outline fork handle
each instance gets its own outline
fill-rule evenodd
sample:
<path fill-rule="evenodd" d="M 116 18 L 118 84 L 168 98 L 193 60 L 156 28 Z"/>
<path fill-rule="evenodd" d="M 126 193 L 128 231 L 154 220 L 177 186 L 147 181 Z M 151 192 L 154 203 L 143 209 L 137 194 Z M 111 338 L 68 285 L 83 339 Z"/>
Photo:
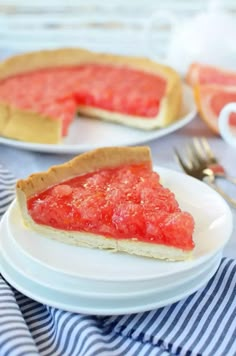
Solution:
<path fill-rule="evenodd" d="M 230 175 L 225 175 L 225 177 L 223 177 L 231 183 L 235 185 L 236 185 L 236 177 L 228 176 Z"/>
<path fill-rule="evenodd" d="M 205 182 L 210 186 L 224 198 L 232 207 L 236 208 L 236 199 L 231 198 L 228 194 L 217 185 L 215 180 L 208 176 L 207 175 L 204 179 Z"/>
<path fill-rule="evenodd" d="M 225 179 L 231 183 L 235 185 L 236 185 L 236 177 L 233 177 L 229 175 L 224 172 L 215 172 L 214 170 L 214 174 L 216 178 L 220 178 Z"/>

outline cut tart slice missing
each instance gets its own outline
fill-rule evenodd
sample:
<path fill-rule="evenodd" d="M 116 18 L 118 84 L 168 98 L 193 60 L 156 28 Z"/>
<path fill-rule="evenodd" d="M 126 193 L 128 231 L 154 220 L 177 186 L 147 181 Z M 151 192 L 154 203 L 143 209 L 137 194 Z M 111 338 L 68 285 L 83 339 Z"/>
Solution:
<path fill-rule="evenodd" d="M 193 237 L 194 219 L 189 213 L 181 211 L 173 193 L 168 189 L 162 186 L 159 175 L 152 170 L 152 165 L 149 147 L 107 147 L 85 153 L 64 164 L 52 167 L 46 172 L 31 175 L 28 179 L 17 181 L 17 199 L 25 224 L 31 228 L 40 232 L 44 235 L 65 243 L 86 247 L 115 250 L 137 255 L 170 260 L 183 260 L 191 257 L 191 253 L 194 247 Z"/>
<path fill-rule="evenodd" d="M 58 50 L 35 52 L 12 57 L 0 64 L 0 135 L 9 138 L 32 142 L 45 143 L 59 143 L 63 137 L 67 135 L 71 123 L 78 112 L 86 116 L 93 117 L 145 130 L 150 130 L 166 126 L 178 119 L 181 106 L 181 93 L 182 89 L 180 77 L 173 69 L 144 58 L 100 54 L 80 49 L 61 49 Z"/>

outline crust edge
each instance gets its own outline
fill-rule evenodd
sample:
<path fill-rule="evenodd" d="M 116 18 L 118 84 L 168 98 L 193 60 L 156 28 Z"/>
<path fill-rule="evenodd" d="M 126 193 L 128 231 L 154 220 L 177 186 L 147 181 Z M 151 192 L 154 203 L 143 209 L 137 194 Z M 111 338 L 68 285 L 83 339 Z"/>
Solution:
<path fill-rule="evenodd" d="M 59 143 L 61 139 L 62 124 L 61 120 L 47 116 L 44 116 L 38 113 L 27 110 L 19 109 L 14 107 L 7 104 L 0 103 L 0 135 L 7 138 L 28 142 L 46 144 L 52 144 Z"/>
<path fill-rule="evenodd" d="M 3 79 L 13 75 L 19 74 L 23 72 L 29 72 L 34 70 L 54 67 L 80 65 L 78 64 L 93 63 L 123 65 L 142 70 L 150 73 L 154 73 L 166 78 L 179 78 L 179 77 L 175 70 L 170 67 L 153 61 L 145 57 L 140 57 L 120 55 L 114 55 L 112 54 L 95 52 L 79 48 L 62 48 L 62 49 L 38 51 L 21 54 L 13 56 L 7 59 L 0 64 L 0 79 Z"/>
<path fill-rule="evenodd" d="M 111 168 L 117 167 L 122 165 L 148 162 L 152 167 L 150 147 L 146 146 L 141 146 L 139 147 L 105 147 L 96 149 L 82 154 L 75 157 L 71 160 L 63 164 L 52 166 L 47 171 L 33 174 L 26 179 L 18 180 L 16 185 L 17 193 L 19 190 L 24 193 L 27 198 L 58 183 L 82 174 L 91 172 L 108 167 Z"/>

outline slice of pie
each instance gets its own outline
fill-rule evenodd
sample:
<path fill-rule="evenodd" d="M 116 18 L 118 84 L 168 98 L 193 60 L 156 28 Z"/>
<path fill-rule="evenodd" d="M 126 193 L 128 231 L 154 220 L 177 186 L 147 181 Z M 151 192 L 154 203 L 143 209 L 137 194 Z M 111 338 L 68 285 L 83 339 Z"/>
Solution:
<path fill-rule="evenodd" d="M 62 49 L 61 50 L 34 52 L 13 57 L 0 64 L 0 135 L 10 138 L 31 142 L 48 143 L 57 143 L 68 134 L 69 127 L 77 112 L 90 117 L 94 117 L 145 130 L 156 129 L 167 125 L 176 120 L 179 116 L 181 104 L 181 79 L 173 69 L 144 58 L 118 56 L 95 53 L 79 49 Z"/>
<path fill-rule="evenodd" d="M 101 148 L 78 156 L 64 164 L 52 167 L 46 172 L 31 175 L 28 179 L 17 181 L 17 198 L 24 222 L 29 227 L 40 232 L 44 235 L 64 243 L 93 248 L 110 249 L 137 255 L 170 260 L 183 260 L 189 258 L 194 247 L 193 237 L 194 219 L 189 213 L 181 211 L 173 193 L 161 185 L 159 175 L 153 171 L 149 147 L 115 147 L 113 148 Z"/>

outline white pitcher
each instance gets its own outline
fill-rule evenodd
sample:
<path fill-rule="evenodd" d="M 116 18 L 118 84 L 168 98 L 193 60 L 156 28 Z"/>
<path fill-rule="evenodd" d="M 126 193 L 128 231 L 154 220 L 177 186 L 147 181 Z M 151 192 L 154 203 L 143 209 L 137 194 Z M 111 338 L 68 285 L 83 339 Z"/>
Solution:
<path fill-rule="evenodd" d="M 236 47 L 235 43 L 236 35 L 236 17 L 222 10 L 222 1 L 216 0 L 210 0 L 207 12 L 205 12 L 183 21 L 178 20 L 174 14 L 169 12 L 155 12 L 147 22 L 146 27 L 146 40 L 148 53 L 151 58 L 165 63 L 175 68 L 180 73 L 184 75 L 192 62 L 197 62 L 214 65 L 230 69 L 236 69 Z M 167 46 L 165 58 L 162 60 L 156 56 L 155 49 L 155 45 L 151 40 L 154 24 L 167 23 L 170 27 L 170 40 Z"/>
<path fill-rule="evenodd" d="M 234 128 L 230 127 L 229 122 L 229 118 L 231 113 L 236 113 L 236 103 L 228 103 L 221 111 L 219 117 L 219 130 L 222 137 L 229 145 L 236 148 L 236 127 Z"/>

